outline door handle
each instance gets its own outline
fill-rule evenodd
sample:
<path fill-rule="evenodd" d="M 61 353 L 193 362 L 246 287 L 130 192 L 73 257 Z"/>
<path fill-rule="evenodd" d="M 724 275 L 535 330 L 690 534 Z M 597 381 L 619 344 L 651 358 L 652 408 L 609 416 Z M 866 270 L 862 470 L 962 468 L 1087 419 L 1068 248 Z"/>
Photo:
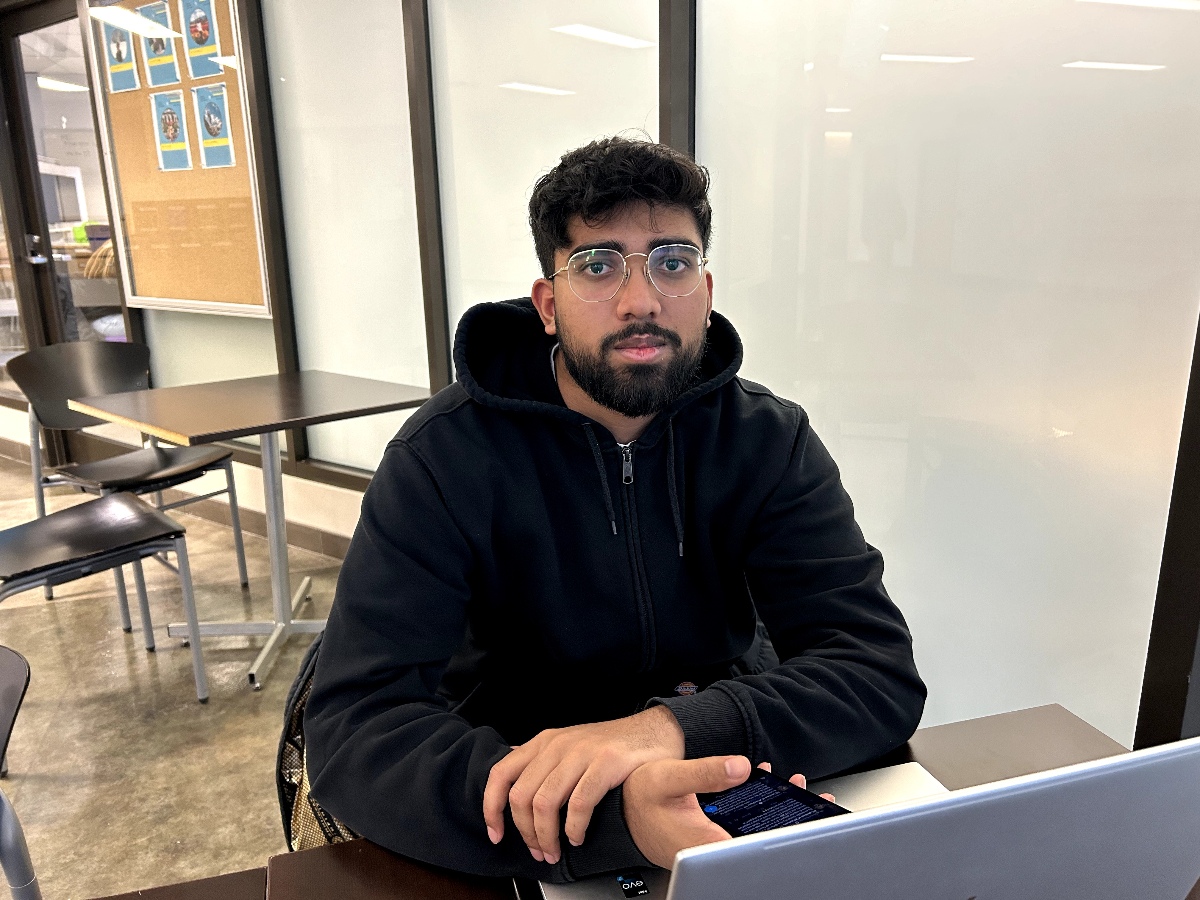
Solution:
<path fill-rule="evenodd" d="M 50 261 L 47 256 L 40 252 L 41 236 L 33 234 L 26 234 L 26 246 L 27 252 L 26 261 L 32 265 L 42 265 L 46 264 Z"/>

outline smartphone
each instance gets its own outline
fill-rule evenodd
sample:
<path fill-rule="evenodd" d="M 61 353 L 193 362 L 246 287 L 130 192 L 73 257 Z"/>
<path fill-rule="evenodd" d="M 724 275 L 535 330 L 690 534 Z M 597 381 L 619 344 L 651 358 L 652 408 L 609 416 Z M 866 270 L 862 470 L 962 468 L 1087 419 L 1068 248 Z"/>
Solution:
<path fill-rule="evenodd" d="M 764 770 L 756 768 L 744 784 L 721 792 L 697 795 L 698 802 L 706 816 L 734 837 L 747 835 L 847 813 L 846 809 Z"/>

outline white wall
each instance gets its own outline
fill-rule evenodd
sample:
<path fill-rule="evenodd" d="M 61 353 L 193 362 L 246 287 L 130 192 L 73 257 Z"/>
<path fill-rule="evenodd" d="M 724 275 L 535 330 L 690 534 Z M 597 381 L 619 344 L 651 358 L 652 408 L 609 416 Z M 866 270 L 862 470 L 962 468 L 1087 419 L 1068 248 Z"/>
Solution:
<path fill-rule="evenodd" d="M 357 0 L 353 3 L 330 3 L 323 0 L 266 0 L 263 5 L 300 366 L 423 387 L 429 384 L 401 8 L 394 0 Z M 386 444 L 411 412 L 407 411 L 312 427 L 308 433 L 312 457 L 364 469 L 375 469 Z"/>
<path fill-rule="evenodd" d="M 658 114 L 658 4 L 639 0 L 511 0 L 501 3 L 463 3 L 452 0 L 433 0 L 428 4 L 451 335 L 464 311 L 475 303 L 528 296 L 533 281 L 540 275 L 527 220 L 528 202 L 534 182 L 568 151 L 605 135 L 636 130 L 656 137 Z M 651 46 L 631 49 L 551 31 L 558 26 L 584 24 L 650 42 Z M 513 82 L 570 91 L 568 95 L 555 96 L 502 88 Z"/>
<path fill-rule="evenodd" d="M 811 2 L 702 0 L 699 7 L 698 157 L 713 170 L 715 306 L 737 324 L 747 344 L 745 374 L 804 404 L 840 465 L 868 539 L 884 551 L 889 589 L 911 622 L 919 665 L 931 687 L 925 725 L 1050 702 L 1060 702 L 1124 744 L 1132 741 L 1200 296 L 1200 65 L 1200 13 L 1056 0 L 909 0 L 815 0 Z M 1166 69 L 1143 72 L 1063 69 L 1075 60 L 1160 64 Z M 961 64 L 884 62 L 883 53 L 974 57 Z"/>

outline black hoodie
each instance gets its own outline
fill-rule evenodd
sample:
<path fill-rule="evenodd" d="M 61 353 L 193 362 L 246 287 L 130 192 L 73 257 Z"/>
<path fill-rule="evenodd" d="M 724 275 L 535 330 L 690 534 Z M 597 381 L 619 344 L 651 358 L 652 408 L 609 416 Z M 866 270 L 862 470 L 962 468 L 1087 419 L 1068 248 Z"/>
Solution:
<path fill-rule="evenodd" d="M 915 669 L 908 627 L 882 587 L 882 556 L 864 541 L 835 465 L 799 406 L 737 376 L 741 343 L 730 323 L 714 312 L 700 378 L 624 451 L 603 427 L 564 405 L 552 375 L 550 339 L 528 299 L 475 306 L 462 318 L 454 348 L 458 380 L 425 403 L 390 443 L 363 500 L 361 517 L 342 568 L 304 721 L 312 796 L 353 830 L 407 857 L 465 872 L 566 880 L 645 863 L 624 825 L 619 787 L 600 802 L 581 848 L 562 841 L 563 858 L 554 866 L 532 860 L 509 816 L 501 844 L 489 843 L 482 814 L 482 794 L 491 767 L 515 745 L 546 728 L 615 719 L 660 701 L 671 709 L 683 729 L 688 758 L 735 753 L 773 762 L 776 772 L 821 777 L 880 755 L 910 737 L 921 715 L 926 690 Z M 760 620 L 775 647 L 762 646 Z"/>

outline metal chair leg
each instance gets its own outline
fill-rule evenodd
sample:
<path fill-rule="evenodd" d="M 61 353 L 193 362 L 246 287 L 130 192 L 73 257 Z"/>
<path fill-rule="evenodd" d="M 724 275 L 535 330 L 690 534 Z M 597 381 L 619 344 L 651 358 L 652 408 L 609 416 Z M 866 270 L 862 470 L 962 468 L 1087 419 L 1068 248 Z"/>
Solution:
<path fill-rule="evenodd" d="M 142 563 L 139 558 L 132 563 L 146 649 L 152 653 L 155 649 L 155 642 Z"/>
<path fill-rule="evenodd" d="M 248 579 L 243 540 L 233 470 L 232 459 L 228 459 L 224 464 L 226 476 L 230 509 L 231 525 L 233 530 L 236 556 L 240 580 L 240 584 L 244 587 L 248 587 Z"/>
<path fill-rule="evenodd" d="M 161 509 L 164 503 L 163 492 L 160 490 L 154 492 L 154 504 L 156 508 Z M 158 448 L 158 440 L 156 436 L 152 435 L 147 435 L 148 439 L 148 446 L 151 448 Z"/>
<path fill-rule="evenodd" d="M 198 702 L 206 703 L 209 696 L 208 684 L 202 654 L 201 639 L 185 539 L 181 536 L 174 539 L 175 551 L 177 556 L 184 608 L 192 654 L 193 666 Z"/>
<path fill-rule="evenodd" d="M 128 601 L 122 567 L 117 566 L 113 570 L 114 581 L 118 602 L 119 612 L 121 617 L 122 629 L 125 633 L 130 633 L 132 629 Z"/>
<path fill-rule="evenodd" d="M 42 518 L 46 515 L 43 476 L 44 478 L 41 456 L 41 426 L 31 403 L 28 410 L 30 434 L 30 452 L 35 506 L 37 517 Z M 47 584 L 43 589 L 44 595 L 47 600 L 53 599 L 53 588 Z"/>

